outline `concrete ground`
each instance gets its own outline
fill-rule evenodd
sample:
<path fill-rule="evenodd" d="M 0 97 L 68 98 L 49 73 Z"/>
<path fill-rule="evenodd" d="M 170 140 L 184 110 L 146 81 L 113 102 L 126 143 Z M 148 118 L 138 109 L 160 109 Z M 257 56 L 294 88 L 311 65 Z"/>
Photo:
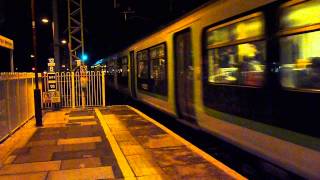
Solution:
<path fill-rule="evenodd" d="M 0 146 L 0 159 L 1 163 L 0 174 L 0 180 L 5 179 L 66 179 L 70 180 L 77 179 L 171 179 L 244 179 L 243 177 L 216 160 L 158 123 L 135 109 L 127 106 L 111 106 L 111 107 L 80 110 L 65 109 L 60 111 L 48 112 L 44 117 L 44 126 L 40 128 L 34 127 L 34 121 L 30 121 Z"/>

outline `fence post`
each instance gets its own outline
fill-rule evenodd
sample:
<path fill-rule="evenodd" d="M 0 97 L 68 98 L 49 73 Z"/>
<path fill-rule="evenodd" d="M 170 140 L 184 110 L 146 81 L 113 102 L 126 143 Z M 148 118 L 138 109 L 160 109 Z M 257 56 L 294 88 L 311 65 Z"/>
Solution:
<path fill-rule="evenodd" d="M 104 108 L 106 104 L 105 99 L 105 94 L 106 96 L 105 89 L 105 73 L 106 72 L 102 71 L 102 98 L 103 106 Z"/>
<path fill-rule="evenodd" d="M 75 108 L 75 77 L 74 72 L 71 72 L 71 86 L 72 90 L 71 94 L 72 98 L 72 108 Z"/>
<path fill-rule="evenodd" d="M 12 102 L 11 99 L 12 101 L 11 97 L 13 96 L 10 96 L 10 90 L 11 90 L 9 86 L 10 86 L 10 80 L 8 79 L 6 79 L 6 97 L 5 97 L 7 101 L 6 102 L 7 113 L 8 125 L 8 131 L 11 131 L 12 127 L 11 128 L 11 123 L 13 114 L 11 112 L 11 106 L 10 106 Z"/>

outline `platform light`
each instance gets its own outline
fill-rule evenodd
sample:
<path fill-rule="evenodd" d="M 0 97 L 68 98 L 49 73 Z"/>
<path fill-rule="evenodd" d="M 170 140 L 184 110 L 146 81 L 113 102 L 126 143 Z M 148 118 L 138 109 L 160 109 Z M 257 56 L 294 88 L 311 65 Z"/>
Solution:
<path fill-rule="evenodd" d="M 63 45 L 67 44 L 67 42 L 64 38 L 62 41 L 61 39 L 61 44 L 65 44 Z"/>
<path fill-rule="evenodd" d="M 88 60 L 88 55 L 87 54 L 83 54 L 81 57 L 81 60 L 84 62 Z"/>
<path fill-rule="evenodd" d="M 49 19 L 47 18 L 43 18 L 42 17 L 41 22 L 45 24 L 49 23 Z"/>

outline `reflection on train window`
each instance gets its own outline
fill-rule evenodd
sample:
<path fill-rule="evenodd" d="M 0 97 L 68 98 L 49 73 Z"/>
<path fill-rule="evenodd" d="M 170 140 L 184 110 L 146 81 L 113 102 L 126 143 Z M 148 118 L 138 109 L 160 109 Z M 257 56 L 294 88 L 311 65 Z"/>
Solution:
<path fill-rule="evenodd" d="M 143 79 L 148 79 L 148 54 L 146 49 L 145 51 L 139 52 L 137 53 L 138 69 L 138 78 Z"/>
<path fill-rule="evenodd" d="M 121 71 L 121 76 L 123 77 L 127 77 L 128 75 L 128 58 L 129 57 L 125 56 L 123 58 L 122 56 L 121 62 L 122 66 Z"/>
<path fill-rule="evenodd" d="M 320 31 L 316 31 L 297 35 L 289 36 L 281 38 L 281 64 L 282 62 L 281 71 L 281 82 L 284 87 L 297 88 L 313 88 L 320 89 L 320 48 L 319 44 L 320 40 Z"/>
<path fill-rule="evenodd" d="M 125 86 L 127 87 L 128 85 L 128 60 L 127 56 L 123 56 L 124 57 L 120 57 L 118 60 L 117 66 L 118 82 L 120 85 Z"/>
<path fill-rule="evenodd" d="M 263 17 L 261 16 L 257 16 L 252 18 L 242 21 L 220 28 L 216 29 L 214 26 L 213 28 L 208 30 L 207 37 L 208 35 L 208 46 L 214 46 L 235 41 L 236 41 L 257 37 L 263 36 Z"/>
<path fill-rule="evenodd" d="M 282 29 L 282 33 L 294 28 L 301 34 L 292 34 L 290 32 L 280 38 L 281 54 L 281 83 L 283 87 L 305 89 L 320 89 L 320 48 L 319 44 L 320 38 L 320 33 L 319 29 L 312 29 L 317 31 L 308 31 L 312 25 L 320 22 L 320 0 L 315 0 L 313 1 L 308 1 L 285 8 L 281 17 L 283 27 L 288 29 Z"/>
<path fill-rule="evenodd" d="M 263 41 L 263 20 L 262 16 L 249 17 L 251 18 L 220 28 L 211 30 L 210 28 L 207 33 L 208 43 L 208 83 L 217 83 L 241 85 L 252 86 L 261 86 L 264 81 L 265 59 L 265 41 Z"/>
<path fill-rule="evenodd" d="M 114 74 L 115 72 L 114 61 L 115 60 L 111 59 L 107 61 L 106 65 L 106 69 L 107 81 L 112 84 L 114 83 Z"/>
<path fill-rule="evenodd" d="M 281 28 L 284 29 L 291 28 L 295 28 L 312 25 L 319 23 L 320 23 L 320 0 L 311 0 L 296 5 L 285 8 L 283 11 L 280 22 L 281 22 Z"/>
<path fill-rule="evenodd" d="M 150 67 L 151 74 L 150 72 L 150 77 L 152 81 L 152 92 L 163 95 L 166 95 L 167 93 L 167 86 L 166 67 L 165 50 L 165 46 L 166 45 L 162 44 L 155 47 L 151 48 L 150 49 L 151 69 Z"/>

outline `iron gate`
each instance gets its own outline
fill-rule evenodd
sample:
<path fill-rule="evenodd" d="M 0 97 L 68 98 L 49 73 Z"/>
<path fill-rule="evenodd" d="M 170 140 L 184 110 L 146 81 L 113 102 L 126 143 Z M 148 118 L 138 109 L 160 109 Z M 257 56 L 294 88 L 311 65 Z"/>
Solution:
<path fill-rule="evenodd" d="M 105 71 L 89 71 L 85 73 L 75 72 L 57 72 L 56 75 L 57 89 L 60 93 L 61 101 L 61 107 L 73 107 L 71 108 L 80 107 L 88 107 L 101 106 L 105 106 Z M 42 84 L 42 92 L 48 92 L 48 74 L 44 74 Z M 43 108 L 52 108 L 52 103 L 43 103 Z"/>

